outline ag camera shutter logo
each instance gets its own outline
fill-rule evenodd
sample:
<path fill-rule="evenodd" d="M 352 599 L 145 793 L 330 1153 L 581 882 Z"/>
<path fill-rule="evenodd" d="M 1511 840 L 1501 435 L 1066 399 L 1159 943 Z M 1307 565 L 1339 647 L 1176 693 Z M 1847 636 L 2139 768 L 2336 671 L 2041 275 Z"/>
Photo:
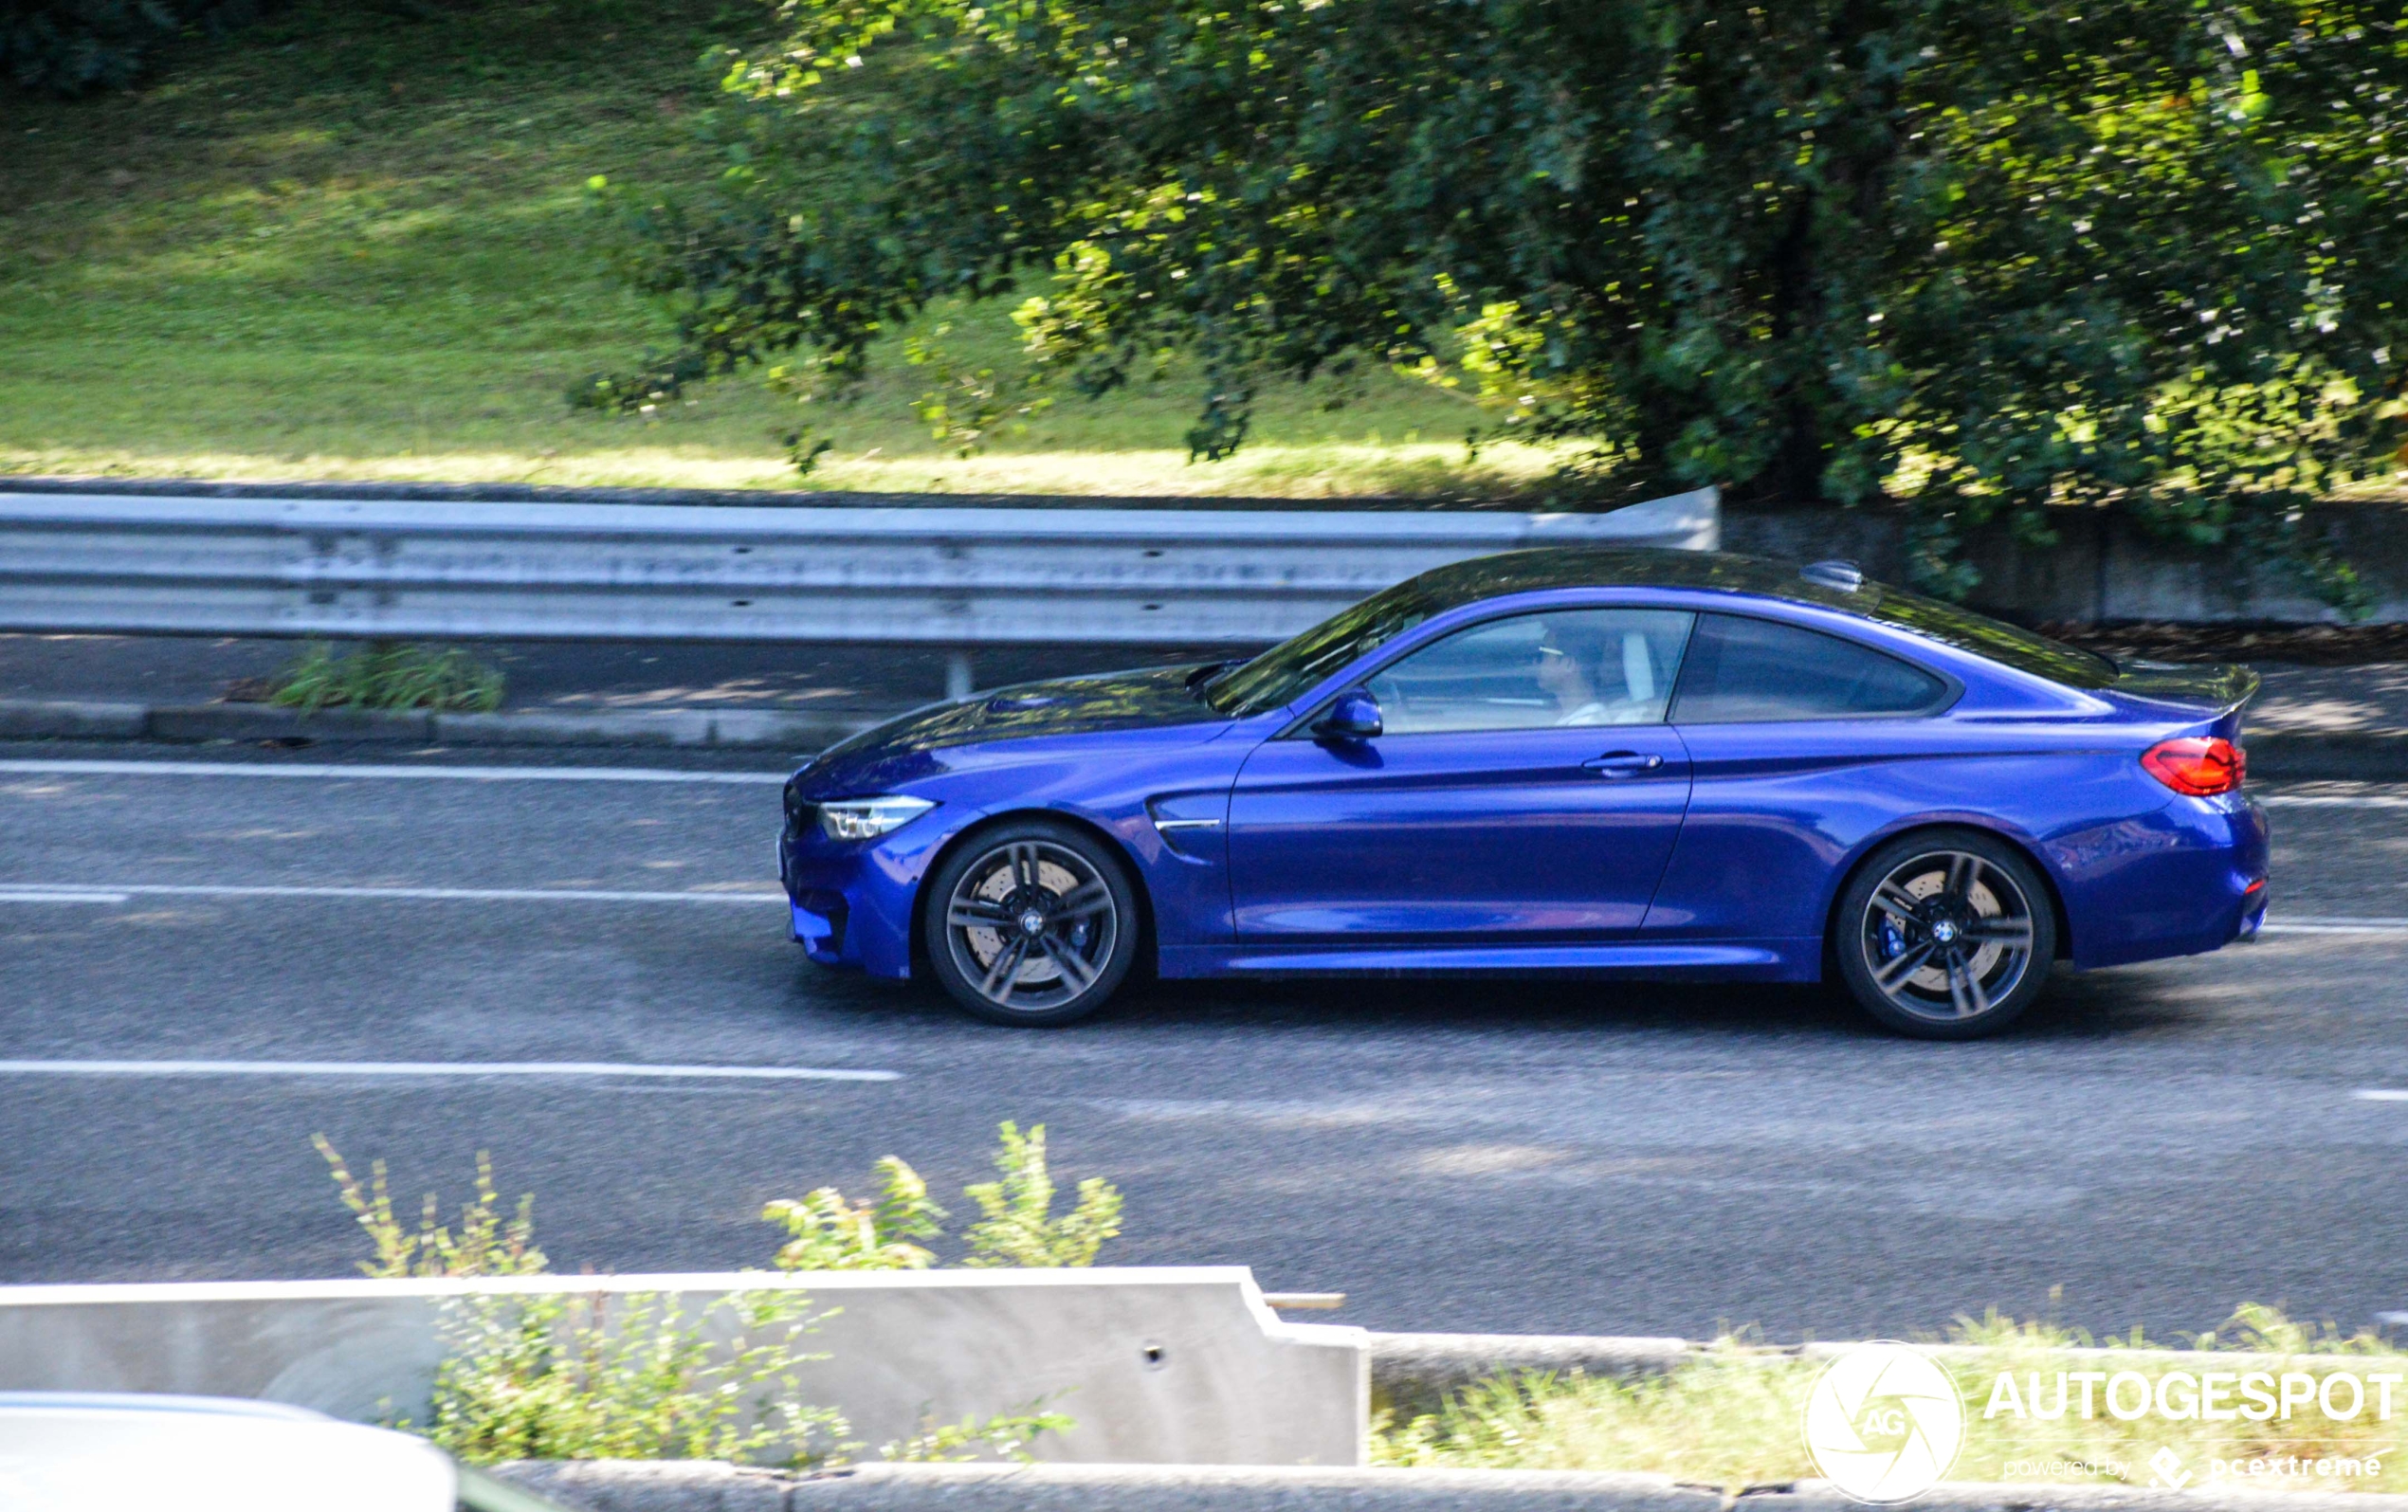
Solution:
<path fill-rule="evenodd" d="M 1955 1380 L 1937 1360 L 1911 1346 L 1887 1339 L 1859 1344 L 1827 1365 L 1813 1386 L 1804 1411 L 1803 1434 L 1807 1451 L 1820 1474 L 1846 1496 L 1869 1503 L 1891 1503 L 1915 1497 L 1944 1479 L 1962 1448 L 1965 1424 L 1962 1401 Z"/>

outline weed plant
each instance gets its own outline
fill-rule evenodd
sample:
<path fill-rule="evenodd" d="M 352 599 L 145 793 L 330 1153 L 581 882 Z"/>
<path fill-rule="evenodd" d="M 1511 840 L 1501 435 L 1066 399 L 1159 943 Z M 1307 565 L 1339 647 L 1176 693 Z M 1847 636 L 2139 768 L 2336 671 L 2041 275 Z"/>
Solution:
<path fill-rule="evenodd" d="M 458 1234 L 439 1221 L 439 1200 L 431 1192 L 424 1197 L 419 1227 L 413 1233 L 398 1218 L 391 1197 L 385 1161 L 374 1160 L 368 1183 L 355 1177 L 342 1157 L 322 1133 L 313 1135 L 312 1143 L 328 1164 L 341 1201 L 369 1238 L 374 1253 L 358 1266 L 365 1276 L 380 1279 L 535 1275 L 548 1270 L 547 1257 L 533 1243 L 533 1196 L 522 1195 L 514 1213 L 505 1217 L 501 1209 L 488 1153 L 478 1152 L 473 1199 L 463 1206 Z"/>
<path fill-rule="evenodd" d="M 473 1293 L 446 1302 L 438 1324 L 445 1351 L 423 1420 L 403 1415 L 393 1426 L 422 1434 L 471 1466 L 520 1459 L 712 1459 L 791 1468 L 842 1461 L 859 1448 L 840 1412 L 808 1402 L 799 1369 L 826 1357 L 804 1348 L 820 1317 L 801 1291 L 734 1291 L 691 1313 L 673 1297 L 643 1293 Z M 442 1222 L 440 1199 L 429 1193 L 414 1231 L 397 1214 L 381 1159 L 363 1183 L 322 1133 L 312 1139 L 374 1253 L 358 1268 L 372 1278 L 467 1278 L 543 1275 L 549 1261 L 534 1244 L 532 1195 L 505 1214 L 484 1152 L 456 1229 Z M 1085 1180 L 1073 1211 L 1053 1217 L 1042 1124 L 1024 1135 L 1006 1121 L 996 1160 L 1000 1180 L 967 1189 L 987 1217 L 971 1234 L 970 1265 L 1091 1265 L 1098 1246 L 1118 1232 L 1119 1193 L 1098 1177 Z M 925 1268 L 935 1257 L 909 1240 L 936 1236 L 944 1216 L 911 1166 L 891 1156 L 877 1165 L 885 1188 L 879 1202 L 850 1203 L 832 1186 L 767 1210 L 793 1236 L 775 1260 L 784 1269 Z M 925 1419 L 915 1433 L 881 1446 L 881 1458 L 901 1461 L 1028 1459 L 1038 1437 L 1076 1426 L 1040 1399 L 1013 1411 L 945 1423 Z"/>
<path fill-rule="evenodd" d="M 1080 1181 L 1076 1205 L 1058 1216 L 1051 1211 L 1056 1189 L 1047 1160 L 1045 1125 L 1034 1125 L 1025 1135 L 1009 1120 L 998 1126 L 999 1147 L 993 1157 L 999 1178 L 964 1189 L 983 1216 L 964 1236 L 969 1248 L 961 1264 L 969 1268 L 1091 1266 L 1102 1245 L 1119 1234 L 1122 1198 L 1116 1188 L 1099 1176 Z M 848 1201 L 834 1186 L 817 1189 L 803 1198 L 771 1202 L 762 1216 L 786 1228 L 791 1239 L 775 1255 L 775 1264 L 787 1270 L 926 1268 L 936 1256 L 914 1241 L 939 1237 L 946 1211 L 929 1199 L 925 1183 L 907 1162 L 889 1156 L 877 1163 L 883 1190 L 877 1201 Z"/>
<path fill-rule="evenodd" d="M 801 1347 L 817 1320 L 799 1292 L 728 1293 L 690 1316 L 673 1297 L 614 1293 L 470 1296 L 447 1304 L 440 1326 L 447 1354 L 435 1375 L 429 1417 L 424 1425 L 400 1421 L 469 1465 L 522 1459 L 708 1459 L 786 1466 L 811 1465 L 843 1451 L 847 1429 L 839 1412 L 806 1403 L 797 1367 L 824 1357 Z"/>

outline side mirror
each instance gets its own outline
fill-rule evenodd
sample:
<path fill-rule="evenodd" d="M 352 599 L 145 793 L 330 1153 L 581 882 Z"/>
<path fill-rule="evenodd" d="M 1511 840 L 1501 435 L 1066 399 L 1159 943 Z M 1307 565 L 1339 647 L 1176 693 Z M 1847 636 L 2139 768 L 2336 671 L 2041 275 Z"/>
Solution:
<path fill-rule="evenodd" d="M 1341 694 L 1324 716 L 1310 727 L 1316 739 L 1347 741 L 1367 740 L 1380 736 L 1383 729 L 1381 712 L 1376 700 L 1365 690 L 1359 688 Z"/>

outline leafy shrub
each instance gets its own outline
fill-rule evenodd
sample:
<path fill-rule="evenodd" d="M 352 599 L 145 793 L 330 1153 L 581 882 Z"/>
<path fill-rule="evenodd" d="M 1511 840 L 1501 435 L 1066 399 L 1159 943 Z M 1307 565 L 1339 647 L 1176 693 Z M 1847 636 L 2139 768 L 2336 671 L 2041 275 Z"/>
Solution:
<path fill-rule="evenodd" d="M 801 1292 L 729 1293 L 689 1317 L 674 1299 L 648 1294 L 465 1298 L 447 1305 L 441 1326 L 447 1351 L 435 1378 L 429 1423 L 395 1425 L 422 1434 L 466 1463 L 483 1465 L 520 1459 L 708 1459 L 789 1468 L 845 1462 L 858 1448 L 841 1412 L 805 1402 L 797 1369 L 826 1357 L 801 1348 L 819 1320 Z M 1020 1411 L 937 1426 L 882 1447 L 881 1458 L 892 1461 L 1028 1460 L 1037 1436 L 1074 1428 L 1074 1418 L 1043 1410 L 1042 1399 Z"/>
<path fill-rule="evenodd" d="M 875 1165 L 885 1184 L 879 1202 L 848 1204 L 836 1187 L 818 1188 L 801 1199 L 773 1201 L 764 1208 L 763 1219 L 784 1224 L 792 1238 L 775 1256 L 775 1264 L 785 1270 L 918 1269 L 933 1265 L 932 1252 L 907 1241 L 937 1236 L 946 1212 L 928 1198 L 925 1183 L 904 1160 L 889 1156 Z"/>
<path fill-rule="evenodd" d="M 962 1265 L 972 1267 L 1090 1266 L 1103 1242 L 1118 1235 L 1122 1197 L 1100 1176 L 1080 1181 L 1076 1208 L 1057 1218 L 1051 1213 L 1054 1187 L 1046 1159 L 1045 1125 L 1035 1125 L 1024 1136 L 1013 1121 L 999 1125 L 1000 1145 L 994 1158 L 1000 1179 L 964 1189 L 984 1217 L 964 1235 L 970 1248 Z M 819 1188 L 801 1199 L 773 1201 L 763 1210 L 764 1220 L 783 1224 L 792 1237 L 774 1261 L 786 1270 L 926 1268 L 935 1262 L 931 1251 L 909 1241 L 939 1237 L 946 1211 L 928 1198 L 925 1181 L 902 1159 L 888 1156 L 876 1164 L 885 1188 L 878 1202 L 848 1202 L 835 1187 Z"/>
<path fill-rule="evenodd" d="M 311 643 L 297 662 L 272 681 L 269 702 L 311 712 L 333 704 L 383 710 L 431 709 L 486 713 L 501 706 L 504 688 L 504 674 L 460 650 L 376 641 L 348 655 L 338 656 L 323 644 Z"/>
<path fill-rule="evenodd" d="M 1050 1213 L 1054 1187 L 1046 1163 L 1044 1124 L 1037 1124 L 1024 1138 L 1012 1121 L 1000 1124 L 1001 1146 L 994 1159 L 1002 1179 L 964 1189 L 985 1215 L 966 1235 L 973 1248 L 963 1265 L 979 1267 L 1090 1266 L 1102 1243 L 1119 1234 L 1122 1197 L 1110 1184 L 1095 1176 L 1079 1182 L 1077 1207 L 1058 1219 Z"/>
<path fill-rule="evenodd" d="M 672 1297 L 598 1292 L 582 1296 L 473 1296 L 447 1305 L 441 1326 L 447 1352 L 434 1382 L 430 1420 L 424 1426 L 401 1422 L 468 1464 L 525 1459 L 711 1459 L 788 1466 L 811 1464 L 841 1449 L 846 1425 L 838 1412 L 803 1403 L 796 1367 L 822 1357 L 802 1352 L 798 1343 L 816 1325 L 806 1297 L 794 1292 L 730 1293 L 690 1318 Z"/>
<path fill-rule="evenodd" d="M 674 1298 L 644 1293 L 470 1295 L 446 1303 L 439 1324 L 446 1355 L 437 1372 L 426 1424 L 397 1419 L 470 1465 L 522 1459 L 713 1459 L 792 1467 L 840 1460 L 857 1448 L 840 1412 L 804 1402 L 797 1369 L 821 1356 L 801 1348 L 819 1320 L 800 1291 L 732 1292 L 690 1315 Z M 348 1208 L 375 1249 L 359 1269 L 373 1278 L 521 1276 L 546 1273 L 549 1261 L 533 1244 L 532 1195 L 504 1217 L 485 1153 L 478 1154 L 474 1199 L 464 1205 L 457 1232 L 439 1222 L 440 1200 L 429 1193 L 414 1233 L 395 1214 L 383 1160 L 362 1184 L 325 1136 L 312 1136 Z M 1102 1240 L 1118 1232 L 1119 1193 L 1096 1177 L 1082 1183 L 1080 1208 L 1054 1221 L 1041 1124 L 1024 1138 L 1007 1121 L 996 1161 L 1004 1181 L 968 1189 L 989 1218 L 972 1232 L 972 1265 L 1089 1265 Z M 794 1236 L 775 1260 L 785 1270 L 926 1268 L 934 1256 L 909 1240 L 936 1236 L 944 1214 L 909 1164 L 890 1156 L 877 1164 L 885 1188 L 878 1202 L 848 1203 L 832 1186 L 765 1210 Z M 886 1460 L 1027 1459 L 1037 1436 L 1075 1426 L 1039 1399 L 1017 1411 L 938 1425 L 881 1447 Z"/>

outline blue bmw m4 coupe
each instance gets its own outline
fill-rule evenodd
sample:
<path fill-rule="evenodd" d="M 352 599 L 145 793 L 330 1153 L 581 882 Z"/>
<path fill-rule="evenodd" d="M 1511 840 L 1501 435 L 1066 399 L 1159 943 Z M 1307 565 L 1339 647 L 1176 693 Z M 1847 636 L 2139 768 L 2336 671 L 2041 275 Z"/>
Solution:
<path fill-rule="evenodd" d="M 1457 563 L 1396 585 L 1252 660 L 1035 683 L 921 709 L 831 748 L 789 779 L 780 857 L 795 937 L 814 961 L 900 979 L 925 971 L 975 1015 L 1007 1025 L 1061 1025 L 1096 1011 L 1135 971 L 1174 977 L 1297 975 L 1584 975 L 1838 983 L 1883 1024 L 1914 1036 L 1964 1039 L 1999 1029 L 2031 1006 L 2056 961 L 2089 968 L 2214 950 L 2257 930 L 2267 903 L 2268 831 L 2261 809 L 2244 794 L 2239 715 L 2257 680 L 2240 667 L 2117 664 L 1997 621 L 1867 581 L 1844 562 L 1799 568 L 1725 554 L 1539 549 Z"/>

